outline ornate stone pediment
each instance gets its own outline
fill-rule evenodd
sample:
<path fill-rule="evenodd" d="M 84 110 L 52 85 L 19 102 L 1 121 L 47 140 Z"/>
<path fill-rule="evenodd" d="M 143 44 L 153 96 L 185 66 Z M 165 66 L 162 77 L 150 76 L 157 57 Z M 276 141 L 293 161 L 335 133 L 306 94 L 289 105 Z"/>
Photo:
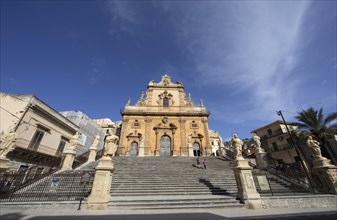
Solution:
<path fill-rule="evenodd" d="M 173 87 L 178 87 L 182 88 L 184 87 L 182 83 L 179 81 L 178 81 L 175 83 L 174 84 L 171 80 L 171 77 L 166 73 L 161 77 L 161 81 L 157 83 L 156 82 L 155 80 L 150 81 L 148 85 L 150 87 L 168 87 L 172 88 Z"/>
<path fill-rule="evenodd" d="M 169 77 L 166 73 L 165 75 L 163 75 L 160 82 L 158 83 L 165 86 L 171 85 L 169 84 L 172 84 L 170 76 Z"/>

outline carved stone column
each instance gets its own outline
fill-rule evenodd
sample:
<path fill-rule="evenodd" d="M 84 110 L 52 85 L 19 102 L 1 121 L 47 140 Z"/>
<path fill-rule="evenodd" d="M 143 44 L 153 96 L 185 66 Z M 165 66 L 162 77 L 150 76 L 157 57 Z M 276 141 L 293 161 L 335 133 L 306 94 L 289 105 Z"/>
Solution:
<path fill-rule="evenodd" d="M 140 136 L 139 144 L 140 142 L 139 147 L 138 156 L 143 157 L 145 153 L 145 148 L 144 141 L 145 137 L 143 135 L 141 138 Z"/>
<path fill-rule="evenodd" d="M 111 197 L 110 190 L 111 186 L 113 169 L 114 169 L 113 162 L 111 158 L 107 156 L 105 156 L 100 159 L 98 164 L 96 168 L 94 169 L 96 170 L 93 185 L 91 192 L 91 193 L 88 198 L 88 204 L 87 208 L 91 210 L 99 210 L 106 209 L 109 201 L 110 201 Z"/>
<path fill-rule="evenodd" d="M 156 138 L 156 142 L 154 155 L 156 156 L 160 156 L 159 150 L 158 135 L 158 130 L 155 130 Z"/>
<path fill-rule="evenodd" d="M 205 136 L 205 140 L 204 138 L 206 144 L 205 145 L 205 152 L 201 152 L 203 153 L 203 156 L 207 156 L 211 155 L 212 151 L 212 148 L 210 144 L 209 132 L 208 127 L 208 122 L 207 118 L 203 118 L 202 121 L 204 125 Z"/>
<path fill-rule="evenodd" d="M 188 140 L 186 133 L 186 127 L 185 129 L 186 124 L 186 120 L 181 118 L 179 119 L 180 127 L 180 156 L 189 156 L 188 147 L 187 138 Z M 193 152 L 192 153 L 193 155 Z"/>
<path fill-rule="evenodd" d="M 172 129 L 172 147 L 173 151 L 172 149 L 173 153 L 172 151 L 173 156 L 178 156 L 180 152 L 178 150 L 176 145 L 175 147 L 175 129 Z"/>
<path fill-rule="evenodd" d="M 194 157 L 193 148 L 193 147 L 192 143 L 189 143 L 188 147 L 188 151 L 189 157 Z"/>
<path fill-rule="evenodd" d="M 129 134 L 127 134 L 129 127 L 129 119 L 125 118 L 123 118 L 122 123 L 122 128 L 120 136 L 119 147 L 117 149 L 117 154 L 123 156 L 127 155 L 126 154 L 126 148 L 128 145 L 128 141 L 126 136 Z"/>
<path fill-rule="evenodd" d="M 145 138 L 146 136 L 145 140 L 144 153 L 145 156 L 150 156 L 150 142 L 152 138 L 153 133 L 151 133 L 151 127 L 152 119 L 151 119 L 148 117 L 146 117 L 145 122 Z"/>
<path fill-rule="evenodd" d="M 244 159 L 238 158 L 240 159 L 234 160 L 234 165 L 233 169 L 235 176 L 238 189 L 237 197 L 241 202 L 245 203 L 246 207 L 250 209 L 255 209 L 262 208 L 262 203 L 260 198 L 260 194 L 256 191 L 256 186 L 255 186 L 253 177 L 252 172 L 252 168 L 248 165 L 248 161 Z"/>

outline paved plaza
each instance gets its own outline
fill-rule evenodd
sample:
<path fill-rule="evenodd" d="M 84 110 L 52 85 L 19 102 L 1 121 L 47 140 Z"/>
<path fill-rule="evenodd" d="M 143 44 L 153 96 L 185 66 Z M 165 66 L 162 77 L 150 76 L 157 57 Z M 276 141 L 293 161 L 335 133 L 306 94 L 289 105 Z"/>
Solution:
<path fill-rule="evenodd" d="M 139 220 L 167 220 L 171 219 L 178 220 L 201 220 L 205 219 L 209 220 L 228 219 L 308 219 L 316 219 L 320 218 L 325 220 L 336 219 L 337 215 L 337 210 L 330 208 L 324 208 L 288 209 L 276 209 L 276 208 L 252 210 L 243 208 L 225 209 L 188 209 L 180 210 L 182 209 L 162 210 L 126 210 L 122 209 L 118 210 L 104 210 L 100 211 L 80 210 L 72 210 L 56 208 L 48 209 L 40 208 L 42 209 L 6 209 L 8 210 L 1 209 L 1 220 L 12 220 L 17 219 L 24 220 L 28 219 L 35 220 L 49 219 L 47 220 L 66 219 L 82 220 L 89 219 L 111 219 L 130 220 L 134 219 Z"/>

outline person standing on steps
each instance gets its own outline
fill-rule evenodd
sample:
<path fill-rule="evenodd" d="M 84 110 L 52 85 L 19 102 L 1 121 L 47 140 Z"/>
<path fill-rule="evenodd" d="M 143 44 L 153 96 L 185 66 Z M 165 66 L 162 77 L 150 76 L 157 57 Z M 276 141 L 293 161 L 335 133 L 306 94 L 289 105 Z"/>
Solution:
<path fill-rule="evenodd" d="M 200 158 L 198 156 L 197 158 L 197 168 L 202 168 L 200 162 Z"/>
<path fill-rule="evenodd" d="M 207 162 L 206 158 L 203 159 L 203 164 L 205 170 L 207 167 Z"/>

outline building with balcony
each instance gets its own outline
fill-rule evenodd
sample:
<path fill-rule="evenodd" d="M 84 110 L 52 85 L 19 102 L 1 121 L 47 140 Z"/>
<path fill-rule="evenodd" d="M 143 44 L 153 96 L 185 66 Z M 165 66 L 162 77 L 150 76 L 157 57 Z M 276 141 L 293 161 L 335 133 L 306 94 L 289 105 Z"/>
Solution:
<path fill-rule="evenodd" d="M 78 126 L 73 123 L 58 112 L 33 95 L 19 95 L 0 93 L 0 100 L 1 106 L 0 110 L 1 118 L 0 124 L 1 132 L 1 148 L 0 152 L 1 160 L 1 168 L 16 171 L 18 170 L 24 172 L 28 170 L 35 173 L 45 172 L 52 167 L 60 165 L 63 151 L 73 136 L 78 131 Z M 9 145 L 8 141 L 8 137 L 11 132 L 14 136 Z"/>
<path fill-rule="evenodd" d="M 286 127 L 286 125 L 291 133 L 298 129 L 297 124 L 292 122 L 286 122 L 286 124 L 282 121 L 278 120 L 264 126 L 251 131 L 251 133 L 256 133 L 261 139 L 261 146 L 271 157 L 275 163 L 280 163 L 291 164 L 300 160 L 299 156 L 296 151 Z"/>

